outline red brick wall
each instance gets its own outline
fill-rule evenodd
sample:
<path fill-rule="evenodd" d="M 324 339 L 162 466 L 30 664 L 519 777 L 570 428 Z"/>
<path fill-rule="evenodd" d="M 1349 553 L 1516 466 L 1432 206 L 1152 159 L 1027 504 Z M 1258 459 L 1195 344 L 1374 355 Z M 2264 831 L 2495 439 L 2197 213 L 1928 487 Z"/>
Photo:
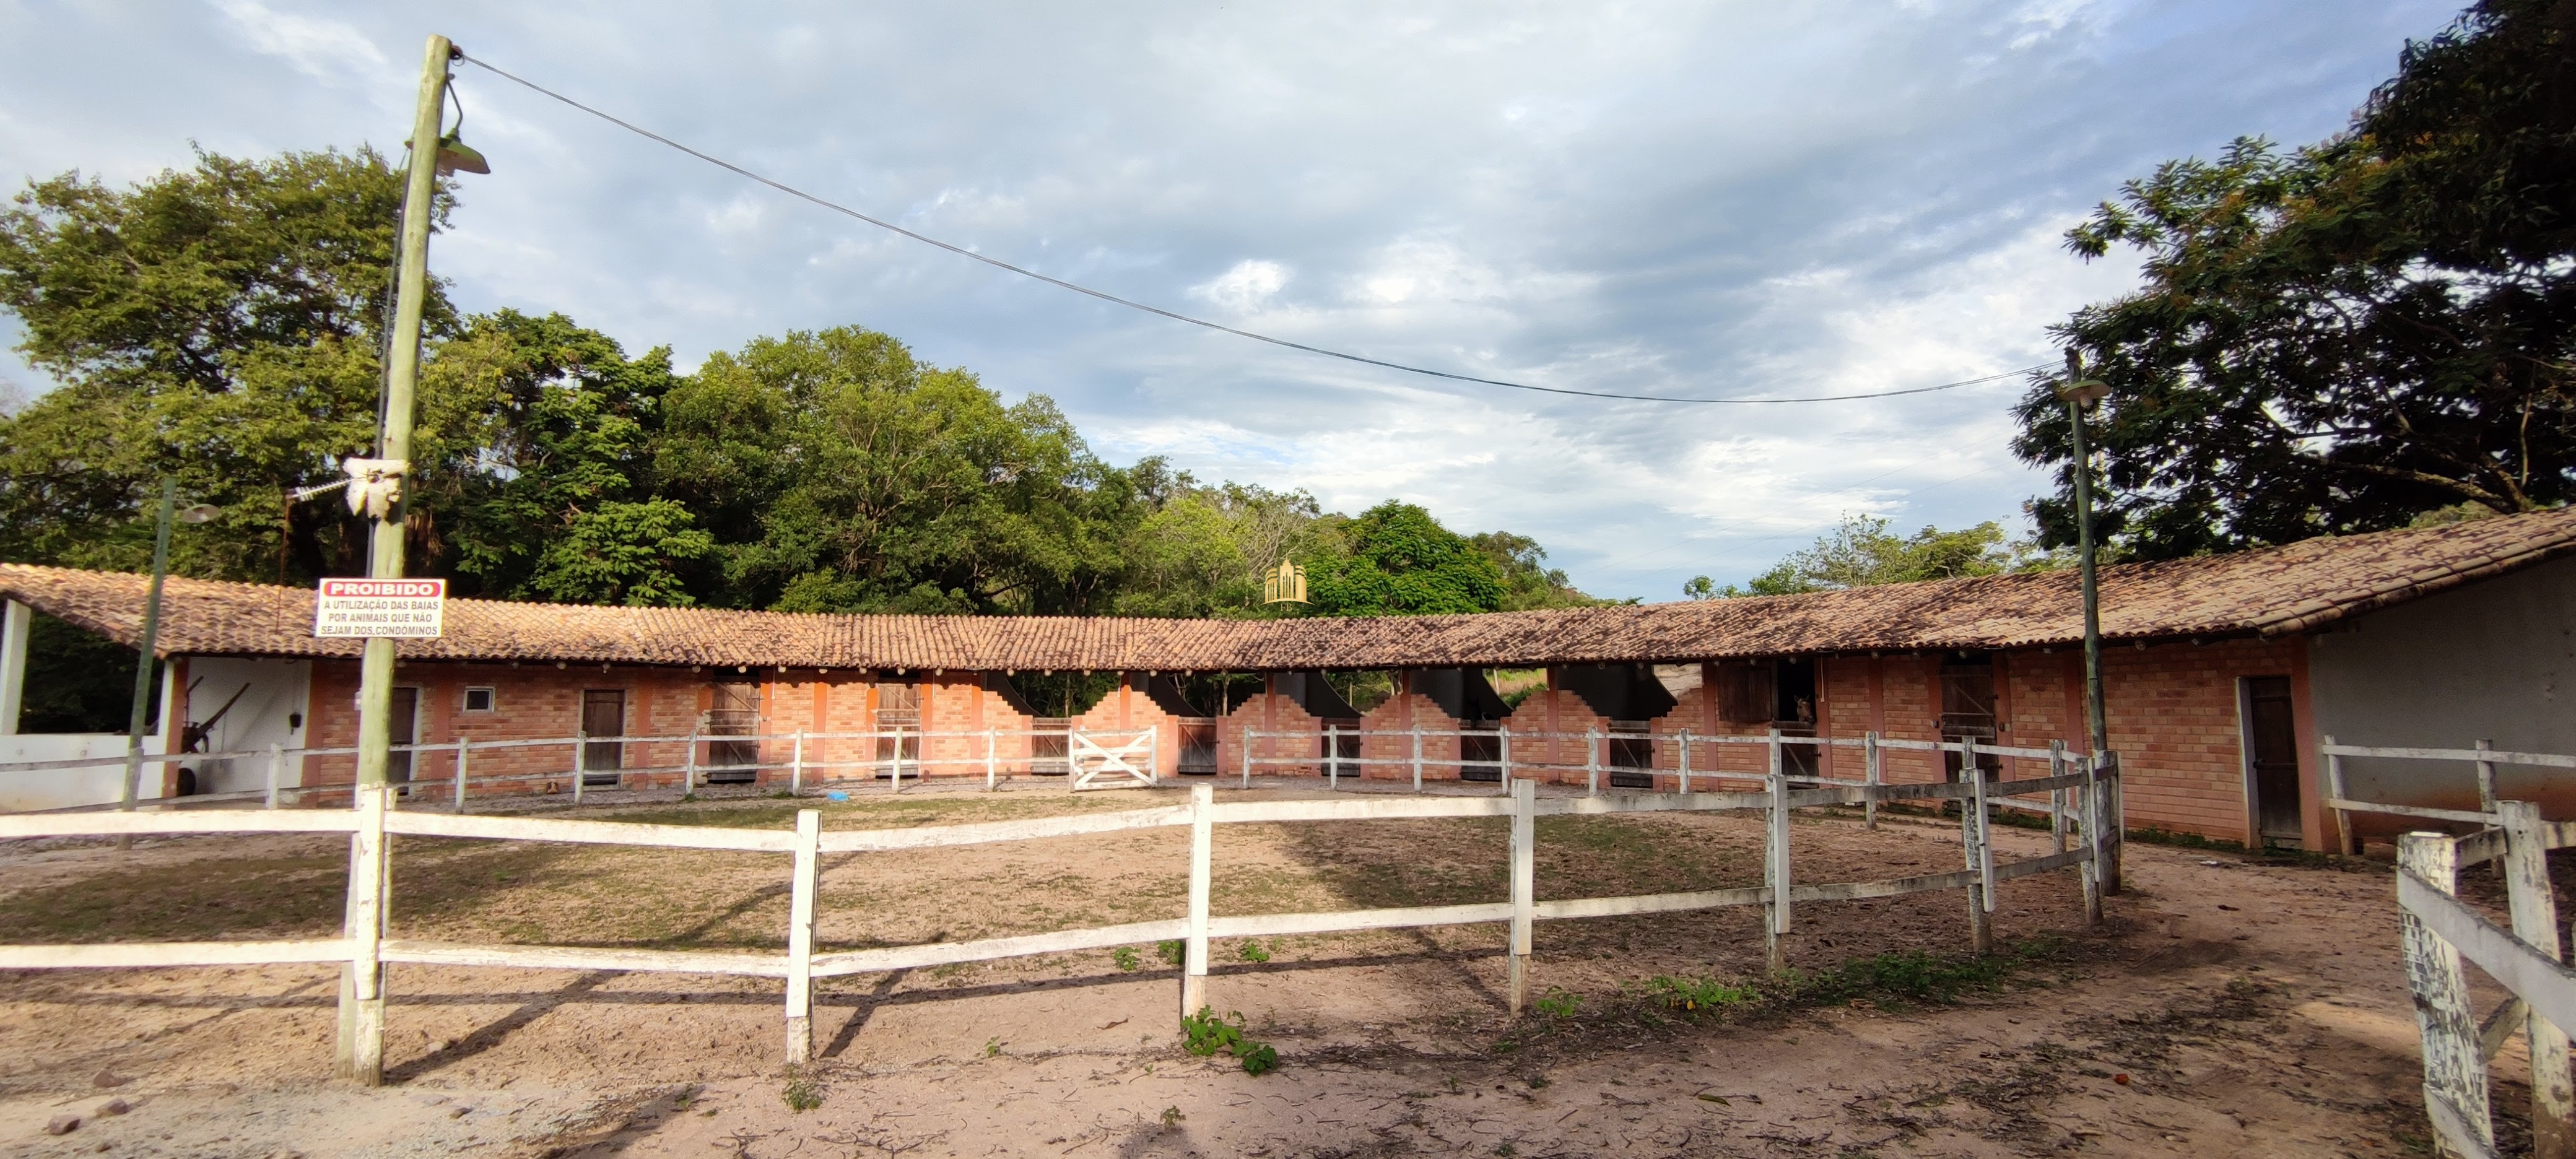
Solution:
<path fill-rule="evenodd" d="M 1241 776 L 1246 731 L 1269 732 L 1294 732 L 1295 736 L 1257 738 L 1251 755 L 1264 762 L 1253 766 L 1254 775 L 1321 775 L 1320 747 L 1313 737 L 1320 732 L 1320 722 L 1287 696 L 1266 692 L 1252 696 L 1219 722 L 1219 776 Z"/>
<path fill-rule="evenodd" d="M 1362 716 L 1362 731 L 1401 733 L 1409 735 L 1371 736 L 1363 740 L 1363 777 L 1411 781 L 1413 774 L 1414 742 L 1408 731 L 1417 727 L 1428 733 L 1455 733 L 1461 725 L 1427 696 L 1409 692 L 1392 697 Z M 1425 781 L 1459 779 L 1460 739 L 1454 735 L 1426 735 L 1421 738 L 1422 776 Z"/>
<path fill-rule="evenodd" d="M 1599 738 L 1608 732 L 1608 720 L 1595 713 L 1580 697 L 1569 691 L 1550 689 L 1530 694 L 1503 721 L 1513 734 L 1510 741 L 1511 775 L 1516 778 L 1533 778 L 1543 782 L 1581 785 L 1586 782 L 1587 742 L 1582 735 L 1587 729 L 1598 735 L 1589 744 L 1596 749 L 1605 743 Z M 1606 752 L 1592 755 L 1606 768 Z M 1534 734 L 1560 734 L 1552 738 Z"/>

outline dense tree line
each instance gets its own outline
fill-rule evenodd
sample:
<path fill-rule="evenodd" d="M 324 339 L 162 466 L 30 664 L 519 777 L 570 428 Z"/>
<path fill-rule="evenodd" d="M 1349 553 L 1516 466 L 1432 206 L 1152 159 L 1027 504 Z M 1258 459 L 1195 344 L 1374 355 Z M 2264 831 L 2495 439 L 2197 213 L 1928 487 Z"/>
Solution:
<path fill-rule="evenodd" d="M 637 352 L 560 314 L 461 314 L 432 283 L 406 525 L 413 573 L 450 577 L 458 594 L 520 600 L 854 612 L 1113 614 L 1183 617 L 1476 611 L 1589 603 L 1525 536 L 1455 534 L 1419 507 L 1392 501 L 1354 517 L 1325 512 L 1306 492 L 1200 481 L 1156 458 L 1121 467 L 1101 460 L 1047 397 L 1007 403 L 966 369 L 928 365 L 893 337 L 854 326 L 758 338 L 680 374 L 667 347 Z M 363 149 L 246 160 L 201 153 L 194 167 L 117 189 L 72 173 L 32 184 L 0 218 L 0 302 L 25 328 L 21 351 L 60 383 L 0 420 L 0 558 L 136 571 L 149 559 L 148 505 L 163 475 L 222 513 L 212 524 L 179 529 L 173 570 L 186 575 L 294 584 L 362 571 L 363 527 L 332 497 L 290 504 L 288 491 L 338 479 L 338 460 L 373 446 L 400 177 L 383 156 Z M 1311 607 L 1263 606 L 1260 573 L 1288 557 L 1311 573 Z"/>

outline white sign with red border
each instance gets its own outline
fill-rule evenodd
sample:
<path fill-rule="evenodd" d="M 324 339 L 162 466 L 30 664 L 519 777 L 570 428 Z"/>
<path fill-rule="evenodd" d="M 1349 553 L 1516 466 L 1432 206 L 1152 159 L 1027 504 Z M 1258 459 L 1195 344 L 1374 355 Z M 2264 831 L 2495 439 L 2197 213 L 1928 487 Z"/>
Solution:
<path fill-rule="evenodd" d="M 337 578 L 320 580 L 314 629 L 315 637 L 367 637 L 438 638 L 442 633 L 446 579 L 359 579 Z"/>

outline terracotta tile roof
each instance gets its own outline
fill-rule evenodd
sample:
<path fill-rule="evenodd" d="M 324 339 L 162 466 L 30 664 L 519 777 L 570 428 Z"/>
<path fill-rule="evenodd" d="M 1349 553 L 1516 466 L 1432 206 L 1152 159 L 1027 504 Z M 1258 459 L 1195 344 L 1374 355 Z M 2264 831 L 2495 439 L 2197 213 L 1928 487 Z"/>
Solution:
<path fill-rule="evenodd" d="M 1772 597 L 1623 607 L 1400 618 L 1235 621 L 1102 618 L 858 616 L 450 600 L 443 639 L 400 642 L 405 658 L 856 668 L 1261 670 L 1690 660 L 1853 651 L 2023 647 L 2077 642 L 2081 625 L 2076 575 L 2071 570 Z M 2576 552 L 2576 508 L 2434 528 L 2325 539 L 2229 555 L 2103 569 L 2104 634 L 2113 639 L 2289 633 Z M 160 649 L 166 654 L 356 657 L 358 641 L 311 637 L 313 595 L 309 590 L 174 578 L 167 583 Z M 130 645 L 139 637 L 144 576 L 0 563 L 0 594 Z"/>

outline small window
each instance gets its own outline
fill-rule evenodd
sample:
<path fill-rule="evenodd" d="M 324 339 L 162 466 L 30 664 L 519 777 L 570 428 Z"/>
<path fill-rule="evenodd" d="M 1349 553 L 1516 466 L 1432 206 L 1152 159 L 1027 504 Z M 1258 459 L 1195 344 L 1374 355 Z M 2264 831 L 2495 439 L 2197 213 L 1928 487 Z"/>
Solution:
<path fill-rule="evenodd" d="M 469 712 L 492 712 L 495 707 L 495 689 L 491 687 L 468 687 L 464 693 L 463 710 Z"/>

